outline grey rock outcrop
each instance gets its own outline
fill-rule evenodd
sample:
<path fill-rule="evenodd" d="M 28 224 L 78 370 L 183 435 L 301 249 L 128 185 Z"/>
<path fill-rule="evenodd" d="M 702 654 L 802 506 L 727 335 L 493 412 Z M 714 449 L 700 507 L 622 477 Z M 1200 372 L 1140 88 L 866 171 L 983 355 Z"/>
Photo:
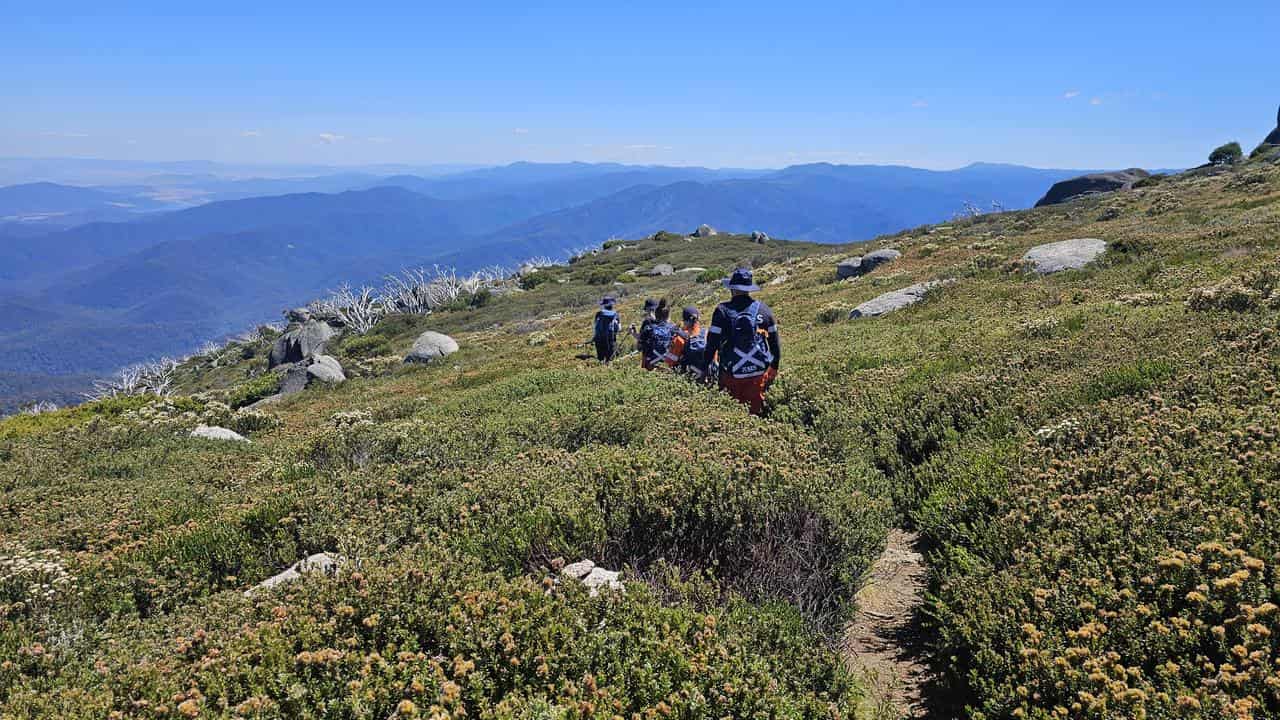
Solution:
<path fill-rule="evenodd" d="M 311 319 L 286 332 L 276 339 L 269 354 L 268 367 L 272 368 L 282 365 L 301 362 L 316 355 L 323 353 L 328 342 L 337 335 L 337 331 L 327 323 Z"/>
<path fill-rule="evenodd" d="M 620 579 L 620 571 L 611 571 L 596 565 L 593 561 L 587 559 L 567 565 L 560 571 L 562 576 L 581 581 L 589 590 L 592 596 L 597 595 L 600 589 L 621 590 L 625 588 Z"/>
<path fill-rule="evenodd" d="M 222 441 L 228 441 L 248 443 L 248 439 L 238 433 L 226 428 L 215 426 L 210 426 L 201 424 L 191 431 L 190 437 Z"/>
<path fill-rule="evenodd" d="M 901 252 L 894 249 L 880 249 L 862 256 L 850 258 L 837 264 L 837 278 L 841 280 L 864 275 L 872 271 L 878 266 L 892 262 L 901 256 Z"/>
<path fill-rule="evenodd" d="M 1034 206 L 1039 207 L 1061 203 L 1086 195 L 1132 189 L 1134 183 L 1151 176 L 1147 171 L 1135 167 L 1120 171 L 1084 175 L 1055 183 L 1044 196 Z"/>
<path fill-rule="evenodd" d="M 856 307 L 850 312 L 850 319 L 879 316 L 914 304 L 923 299 L 930 290 L 950 284 L 955 280 L 934 280 L 915 284 L 898 290 L 883 294 Z"/>
<path fill-rule="evenodd" d="M 244 592 L 244 596 L 248 597 L 259 591 L 272 588 L 278 585 L 296 580 L 308 573 L 323 573 L 327 575 L 335 575 L 342 561 L 341 557 L 335 554 L 325 553 L 317 553 L 297 562 L 284 571 L 261 582 Z"/>
<path fill-rule="evenodd" d="M 707 224 L 701 224 L 692 235 L 704 238 L 719 234 L 716 229 Z"/>
<path fill-rule="evenodd" d="M 336 359 L 328 355 L 316 355 L 306 369 L 309 381 L 317 381 L 329 384 L 339 384 L 347 380 L 342 367 Z"/>
<path fill-rule="evenodd" d="M 310 377 L 306 365 L 299 363 L 286 368 L 276 397 L 285 397 L 302 392 L 309 385 Z"/>
<path fill-rule="evenodd" d="M 761 231 L 757 230 L 752 232 L 750 237 L 752 241 L 758 244 L 766 244 L 770 239 L 769 235 Z"/>
<path fill-rule="evenodd" d="M 457 352 L 459 345 L 454 339 L 447 335 L 432 331 L 426 331 L 416 339 L 410 351 L 405 358 L 405 363 L 429 363 Z"/>
<path fill-rule="evenodd" d="M 299 324 L 304 323 L 312 319 L 312 313 L 307 307 L 300 307 L 285 311 L 284 316 L 287 322 L 291 324 Z"/>
<path fill-rule="evenodd" d="M 646 274 L 649 276 L 670 276 L 676 271 L 672 265 L 664 263 L 660 263 L 653 266 Z"/>
<path fill-rule="evenodd" d="M 283 376 L 277 395 L 263 400 L 277 399 L 299 393 L 316 383 L 339 384 L 347 380 L 342 367 L 335 358 L 327 355 L 316 355 L 305 360 L 283 368 Z"/>
<path fill-rule="evenodd" d="M 1275 129 L 1263 140 L 1263 144 L 1270 145 L 1276 145 L 1280 146 L 1280 110 L 1277 111 L 1277 124 Z"/>
<path fill-rule="evenodd" d="M 1094 238 L 1081 238 L 1061 241 L 1033 247 L 1024 254 L 1023 260 L 1031 265 L 1035 272 L 1042 274 L 1048 274 L 1070 269 L 1083 268 L 1107 250 L 1107 241 Z"/>

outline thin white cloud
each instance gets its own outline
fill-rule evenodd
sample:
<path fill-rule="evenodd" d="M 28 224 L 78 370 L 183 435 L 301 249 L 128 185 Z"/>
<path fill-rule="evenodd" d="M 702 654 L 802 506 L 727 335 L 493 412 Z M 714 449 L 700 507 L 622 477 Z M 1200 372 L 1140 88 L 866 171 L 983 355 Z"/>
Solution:
<path fill-rule="evenodd" d="M 930 104 L 924 100 L 916 100 L 910 105 L 914 108 L 927 108 Z"/>
<path fill-rule="evenodd" d="M 525 135 L 529 134 L 530 130 L 526 128 L 518 127 L 513 129 L 513 134 L 518 135 Z"/>
<path fill-rule="evenodd" d="M 45 131 L 40 133 L 41 136 L 48 137 L 73 138 L 88 138 L 89 134 L 85 133 L 75 132 Z"/>
<path fill-rule="evenodd" d="M 345 139 L 345 136 L 339 134 L 329 133 L 319 133 L 318 138 L 323 144 L 334 144 Z"/>
<path fill-rule="evenodd" d="M 660 146 L 653 144 L 632 144 L 624 146 L 625 150 L 640 151 L 657 150 Z"/>
<path fill-rule="evenodd" d="M 1068 100 L 1077 97 L 1082 93 L 1078 90 L 1070 90 L 1063 93 L 1063 98 Z"/>
<path fill-rule="evenodd" d="M 1094 106 L 1099 106 L 1103 104 L 1102 98 L 1098 97 L 1094 97 L 1090 99 L 1090 104 Z"/>
<path fill-rule="evenodd" d="M 241 137 L 250 138 L 260 137 L 264 134 L 258 130 L 246 130 L 241 133 Z"/>

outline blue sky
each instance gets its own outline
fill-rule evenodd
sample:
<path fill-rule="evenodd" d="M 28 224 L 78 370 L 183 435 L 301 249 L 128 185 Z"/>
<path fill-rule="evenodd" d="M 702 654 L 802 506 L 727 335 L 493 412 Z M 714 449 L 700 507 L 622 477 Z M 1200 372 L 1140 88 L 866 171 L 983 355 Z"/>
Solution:
<path fill-rule="evenodd" d="M 895 163 L 946 169 L 981 160 L 1051 167 L 1183 166 L 1200 163 L 1213 145 L 1235 138 L 1251 149 L 1271 128 L 1280 98 L 1276 33 L 1280 9 L 1274 2 L 1115 2 L 967 3 L 741 2 L 717 4 L 655 1 L 641 3 L 352 3 L 220 2 L 197 14 L 181 10 L 180 3 L 10 3 L 0 33 L 0 156 L 68 156 L 150 160 L 206 159 L 229 162 L 430 163 L 586 160 L 719 166 L 773 167 L 802 162 Z"/>

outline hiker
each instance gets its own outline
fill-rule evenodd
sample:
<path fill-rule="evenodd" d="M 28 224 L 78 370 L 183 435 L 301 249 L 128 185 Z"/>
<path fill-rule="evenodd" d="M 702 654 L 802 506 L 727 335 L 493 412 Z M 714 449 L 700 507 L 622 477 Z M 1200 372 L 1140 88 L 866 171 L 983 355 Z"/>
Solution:
<path fill-rule="evenodd" d="M 704 370 L 707 341 L 707 331 L 700 326 L 700 314 L 697 308 L 690 306 L 682 309 L 682 324 L 677 330 L 664 361 L 677 371 L 690 375 L 696 380 L 702 380 L 710 376 Z"/>
<path fill-rule="evenodd" d="M 639 328 L 633 323 L 629 329 L 629 333 L 638 345 L 642 333 L 654 319 L 659 302 L 651 298 L 645 299 L 643 307 L 644 317 Z"/>
<path fill-rule="evenodd" d="M 718 357 L 720 386 L 736 399 L 748 405 L 752 414 L 762 415 L 765 393 L 777 376 L 781 353 L 780 339 L 775 318 L 769 307 L 749 294 L 761 289 L 754 284 L 752 271 L 748 268 L 738 268 L 724 282 L 733 298 L 716 306 L 709 331 L 704 370 L 709 371 L 711 360 Z"/>
<path fill-rule="evenodd" d="M 645 321 L 639 333 L 638 346 L 641 353 L 642 368 L 652 370 L 662 365 L 666 359 L 677 330 L 676 326 L 669 321 L 670 313 L 668 302 L 664 297 L 654 308 L 652 319 Z"/>
<path fill-rule="evenodd" d="M 597 361 L 604 363 L 610 363 L 615 359 L 617 348 L 617 337 L 621 327 L 619 315 L 614 309 L 616 299 L 612 296 L 605 296 L 600 302 L 601 309 L 595 315 L 593 326 L 593 335 L 592 342 L 595 346 Z"/>

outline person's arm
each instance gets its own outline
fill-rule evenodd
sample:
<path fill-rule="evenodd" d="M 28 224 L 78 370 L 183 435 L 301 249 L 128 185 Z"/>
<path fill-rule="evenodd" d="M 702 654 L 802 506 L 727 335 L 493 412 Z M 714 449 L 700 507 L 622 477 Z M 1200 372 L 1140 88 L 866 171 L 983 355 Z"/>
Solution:
<path fill-rule="evenodd" d="M 706 349 L 704 353 L 702 372 L 708 372 L 712 363 L 715 359 L 727 335 L 727 321 L 721 308 L 717 306 L 713 314 L 712 322 L 708 331 Z"/>
<path fill-rule="evenodd" d="M 776 372 L 779 368 L 782 351 L 779 333 L 776 320 L 771 309 L 766 306 L 765 311 L 765 329 L 767 333 L 768 344 L 773 358 L 771 366 Z"/>

